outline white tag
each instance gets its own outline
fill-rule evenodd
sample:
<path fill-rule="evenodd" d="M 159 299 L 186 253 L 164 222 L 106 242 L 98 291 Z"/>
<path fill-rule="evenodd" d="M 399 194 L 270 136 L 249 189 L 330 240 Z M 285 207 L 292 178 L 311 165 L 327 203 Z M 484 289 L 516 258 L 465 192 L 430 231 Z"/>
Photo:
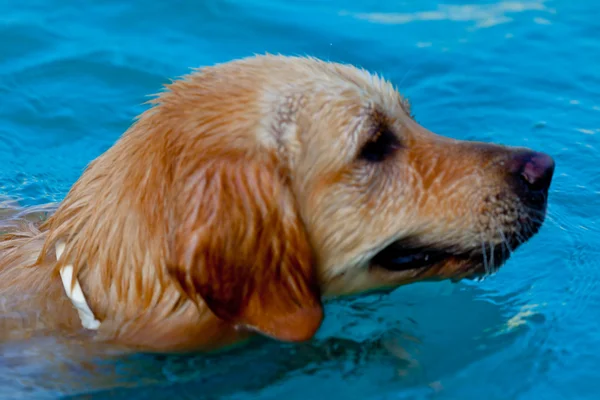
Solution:
<path fill-rule="evenodd" d="M 71 289 L 73 281 L 73 266 L 70 264 L 64 266 L 60 269 L 60 273 L 64 289 L 67 295 L 77 310 L 82 323 L 83 327 L 90 330 L 97 330 L 100 325 L 100 321 L 96 320 L 94 315 L 87 303 L 78 280 L 76 278 L 72 289 Z M 64 242 L 60 241 L 56 243 L 56 255 L 58 260 L 64 252 L 65 246 Z"/>

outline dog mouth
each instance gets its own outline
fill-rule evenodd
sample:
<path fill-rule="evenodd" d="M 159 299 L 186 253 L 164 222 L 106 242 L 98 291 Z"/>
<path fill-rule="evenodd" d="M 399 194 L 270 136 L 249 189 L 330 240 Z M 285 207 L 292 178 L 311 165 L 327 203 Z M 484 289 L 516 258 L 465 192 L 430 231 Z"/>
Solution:
<path fill-rule="evenodd" d="M 448 279 L 456 282 L 465 279 L 479 279 L 494 273 L 510 258 L 512 251 L 506 246 L 492 246 L 484 243 L 480 248 L 468 250 L 458 250 L 450 248 L 444 248 L 428 245 L 416 244 L 412 241 L 401 240 L 392 243 L 376 254 L 371 260 L 371 267 L 383 270 L 387 273 L 409 275 L 413 278 Z"/>
<path fill-rule="evenodd" d="M 433 249 L 428 247 L 422 246 L 407 245 L 401 241 L 397 241 L 387 246 L 373 257 L 372 264 L 380 267 L 392 272 L 396 272 L 407 271 L 425 268 L 439 263 L 451 257 L 453 255 L 445 250 L 437 249 Z"/>
<path fill-rule="evenodd" d="M 371 268 L 385 274 L 393 280 L 413 281 L 420 280 L 441 280 L 448 279 L 456 283 L 463 279 L 478 280 L 494 274 L 502 267 L 517 249 L 538 233 L 545 219 L 545 202 L 544 207 L 540 207 L 535 219 L 528 214 L 520 218 L 517 226 L 509 227 L 505 230 L 499 231 L 499 235 L 492 241 L 483 241 L 467 245 L 463 243 L 452 243 L 448 244 L 432 243 L 415 236 L 403 238 L 395 241 L 388 245 L 373 256 L 369 264 Z"/>

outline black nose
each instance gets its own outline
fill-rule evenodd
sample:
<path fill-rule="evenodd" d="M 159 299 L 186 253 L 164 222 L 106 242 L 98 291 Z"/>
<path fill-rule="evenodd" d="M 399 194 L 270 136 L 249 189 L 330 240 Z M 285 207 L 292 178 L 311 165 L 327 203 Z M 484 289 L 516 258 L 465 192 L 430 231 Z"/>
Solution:
<path fill-rule="evenodd" d="M 512 157 L 509 168 L 512 173 L 516 175 L 526 183 L 530 190 L 539 191 L 548 190 L 551 183 L 555 167 L 555 163 L 551 156 L 544 153 L 529 151 L 519 153 Z"/>

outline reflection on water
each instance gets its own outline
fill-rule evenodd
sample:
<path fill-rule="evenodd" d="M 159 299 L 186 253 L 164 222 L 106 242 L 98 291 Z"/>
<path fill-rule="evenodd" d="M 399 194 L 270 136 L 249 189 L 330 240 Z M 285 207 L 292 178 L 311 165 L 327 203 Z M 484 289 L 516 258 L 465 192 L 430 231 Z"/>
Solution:
<path fill-rule="evenodd" d="M 38 225 L 56 210 L 57 204 L 50 203 L 28 207 L 25 208 L 20 206 L 18 200 L 0 196 L 0 234 L 10 233 L 17 230 L 24 224 L 31 224 Z"/>
<path fill-rule="evenodd" d="M 438 21 L 467 22 L 474 22 L 474 28 L 487 28 L 513 21 L 511 14 L 527 11 L 541 11 L 553 15 L 556 11 L 546 5 L 547 1 L 543 0 L 538 0 L 534 1 L 501 1 L 496 3 L 486 4 L 439 4 L 436 9 L 406 13 L 391 12 L 387 13 L 376 12 L 368 13 L 351 13 L 345 10 L 339 14 L 343 16 L 350 15 L 356 18 L 368 21 L 373 23 L 388 24 L 405 24 L 413 22 Z M 549 22 L 538 16 L 535 21 L 541 24 Z"/>

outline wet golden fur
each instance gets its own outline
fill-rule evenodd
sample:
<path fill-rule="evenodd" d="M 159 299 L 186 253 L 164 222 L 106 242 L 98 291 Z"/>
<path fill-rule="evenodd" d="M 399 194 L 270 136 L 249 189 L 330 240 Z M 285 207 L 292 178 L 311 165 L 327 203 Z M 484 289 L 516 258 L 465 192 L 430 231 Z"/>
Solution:
<path fill-rule="evenodd" d="M 506 237 L 530 236 L 531 207 L 526 206 L 508 182 L 504 161 L 517 150 L 494 145 L 457 141 L 432 134 L 411 118 L 409 105 L 388 82 L 354 67 L 305 58 L 259 56 L 205 68 L 169 85 L 112 148 L 92 162 L 64 199 L 42 224 L 15 218 L 0 238 L 0 296 L 6 317 L 2 319 L 0 339 L 6 340 L 36 331 L 89 334 L 91 338 L 156 351 L 212 350 L 241 341 L 256 331 L 280 340 L 297 341 L 311 338 L 323 321 L 322 298 L 351 294 L 428 279 L 459 279 L 479 271 L 485 262 L 480 248 L 505 245 Z M 372 257 L 391 243 L 404 239 L 452 249 L 453 254 L 428 269 L 391 272 L 373 265 Z M 98 332 L 84 332 L 57 274 L 66 259 L 73 264 L 90 306 L 102 324 Z M 383 128 L 399 137 L 398 147 L 383 162 L 370 162 L 359 157 L 364 144 L 375 141 Z M 57 262 L 54 247 L 59 238 L 67 243 L 65 255 Z"/>

